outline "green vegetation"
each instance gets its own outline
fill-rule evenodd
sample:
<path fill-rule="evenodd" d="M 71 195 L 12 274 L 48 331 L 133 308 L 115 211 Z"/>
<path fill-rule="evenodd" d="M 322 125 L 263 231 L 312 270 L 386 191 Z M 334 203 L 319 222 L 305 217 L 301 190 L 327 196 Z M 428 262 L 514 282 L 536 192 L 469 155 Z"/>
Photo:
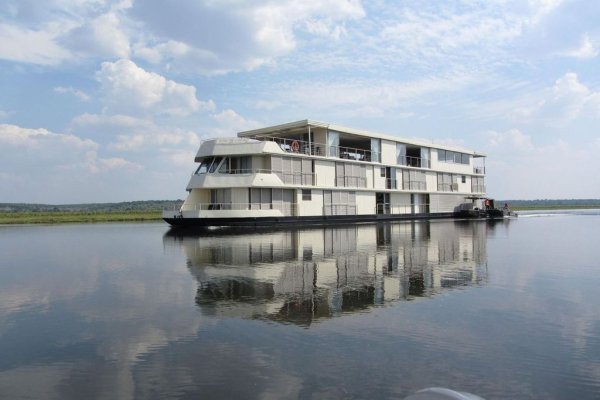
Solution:
<path fill-rule="evenodd" d="M 0 203 L 0 224 L 40 224 L 73 223 L 118 222 L 129 221 L 133 222 L 146 221 L 161 221 L 161 214 L 163 209 L 176 209 L 182 204 L 183 200 L 164 200 L 162 201 L 142 201 L 115 203 L 78 204 L 64 205 L 59 205 L 12 203 Z M 507 202 L 513 210 L 545 210 L 568 209 L 583 209 L 600 208 L 600 199 L 583 199 L 553 200 L 544 199 L 540 200 L 496 200 L 496 206 L 500 207 Z"/>
<path fill-rule="evenodd" d="M 496 205 L 500 207 L 505 203 L 508 203 L 511 209 L 516 210 L 537 210 L 582 209 L 591 209 L 600 208 L 600 199 L 560 199 L 556 200 L 548 199 L 538 199 L 536 200 L 500 200 L 496 201 Z"/>
<path fill-rule="evenodd" d="M 161 201 L 143 201 L 112 203 L 79 204 L 59 205 L 14 203 L 0 203 L 0 224 L 39 224 L 72 223 L 108 222 L 131 221 L 160 221 L 162 209 L 176 209 L 182 204 L 184 200 L 163 200 Z"/>
<path fill-rule="evenodd" d="M 0 212 L 0 224 L 44 224 L 67 223 L 88 223 L 97 222 L 138 221 L 157 221 L 161 219 L 161 211 L 136 211 L 122 212 L 118 211 L 114 212 L 91 212 L 69 211 L 65 212 L 47 211 L 40 211 L 38 212 Z"/>

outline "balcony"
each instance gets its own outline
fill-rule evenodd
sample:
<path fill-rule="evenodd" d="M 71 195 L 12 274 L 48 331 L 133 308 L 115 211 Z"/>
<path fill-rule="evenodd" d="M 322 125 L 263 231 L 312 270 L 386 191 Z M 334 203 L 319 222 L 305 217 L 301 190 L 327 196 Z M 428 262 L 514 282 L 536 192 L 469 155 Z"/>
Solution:
<path fill-rule="evenodd" d="M 400 156 L 398 160 L 398 164 L 401 165 L 419 168 L 430 168 L 431 166 L 430 160 L 422 158 L 410 156 Z"/>
<path fill-rule="evenodd" d="M 225 177 L 232 174 L 232 179 L 235 177 L 247 177 L 246 183 L 250 185 L 252 181 L 252 175 L 261 174 L 276 175 L 285 184 L 309 186 L 315 186 L 317 183 L 317 178 L 315 173 L 295 173 L 280 171 L 269 169 L 232 169 L 225 171 L 219 171 L 199 174 L 197 173 L 192 174 L 192 179 L 189 183 L 193 183 L 195 187 L 199 187 L 206 183 L 210 183 L 210 180 L 216 178 L 220 179 L 222 184 L 225 184 L 229 181 Z M 206 181 L 204 177 L 211 179 Z"/>
<path fill-rule="evenodd" d="M 295 154 L 301 154 L 326 157 L 333 157 L 341 159 L 346 159 L 356 161 L 370 161 L 379 159 L 379 154 L 374 154 L 369 150 L 362 148 L 343 146 L 328 146 L 323 143 L 312 143 L 302 140 L 268 136 L 261 136 L 253 139 L 264 141 L 274 141 L 285 152 Z"/>
<path fill-rule="evenodd" d="M 271 203 L 215 203 L 207 203 L 185 204 L 178 208 L 167 209 L 163 210 L 163 215 L 169 217 L 176 215 L 180 215 L 186 217 L 197 217 L 203 215 L 214 217 L 247 216 L 249 211 L 253 210 L 263 211 L 267 214 L 272 215 L 295 216 L 297 213 L 296 204 L 292 203 L 277 202 Z M 242 214 L 238 215 L 240 211 Z"/>

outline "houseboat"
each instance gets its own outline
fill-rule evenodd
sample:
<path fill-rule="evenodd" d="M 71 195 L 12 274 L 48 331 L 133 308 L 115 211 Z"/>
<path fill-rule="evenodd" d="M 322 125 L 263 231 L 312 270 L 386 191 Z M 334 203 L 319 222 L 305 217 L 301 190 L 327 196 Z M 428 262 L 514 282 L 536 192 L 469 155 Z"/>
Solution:
<path fill-rule="evenodd" d="M 163 219 L 173 226 L 261 226 L 342 222 L 367 222 L 390 220 L 457 217 L 469 210 L 484 209 L 485 187 L 485 155 L 471 150 L 365 131 L 312 120 L 304 120 L 238 133 L 237 137 L 206 140 L 201 143 L 195 159 L 198 164 L 187 185 L 188 196 L 179 209 L 163 211 Z"/>

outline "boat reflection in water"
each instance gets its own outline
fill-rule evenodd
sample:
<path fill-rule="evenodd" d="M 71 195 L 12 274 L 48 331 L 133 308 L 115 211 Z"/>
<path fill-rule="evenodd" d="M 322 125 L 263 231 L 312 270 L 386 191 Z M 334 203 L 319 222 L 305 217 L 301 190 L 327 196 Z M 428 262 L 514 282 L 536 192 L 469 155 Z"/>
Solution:
<path fill-rule="evenodd" d="M 447 289 L 482 284 L 487 280 L 486 257 L 486 223 L 478 221 L 415 221 L 407 222 L 327 227 L 291 230 L 263 231 L 247 233 L 224 231 L 184 234 L 172 230 L 164 236 L 165 245 L 181 247 L 187 256 L 189 270 L 198 282 L 196 302 L 203 314 L 245 318 L 266 319 L 308 326 L 317 320 L 364 310 L 391 302 L 432 296 Z"/>

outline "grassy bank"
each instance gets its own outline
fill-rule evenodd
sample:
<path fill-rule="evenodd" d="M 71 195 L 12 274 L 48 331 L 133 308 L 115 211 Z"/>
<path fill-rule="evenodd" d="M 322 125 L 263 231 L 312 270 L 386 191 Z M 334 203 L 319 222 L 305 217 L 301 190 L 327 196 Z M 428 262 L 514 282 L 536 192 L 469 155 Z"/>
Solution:
<path fill-rule="evenodd" d="M 161 220 L 161 211 L 117 211 L 93 212 L 73 211 L 69 212 L 57 211 L 43 211 L 41 212 L 0 212 L 0 224 L 45 224 L 68 223 L 85 223 L 108 222 L 123 222 L 130 221 L 134 222 L 143 221 L 157 221 Z"/>
<path fill-rule="evenodd" d="M 578 205 L 574 204 L 572 205 L 523 205 L 511 206 L 511 209 L 518 211 L 539 210 L 566 210 L 587 209 L 600 209 L 600 204 L 594 205 L 588 205 L 590 204 L 582 205 Z"/>

